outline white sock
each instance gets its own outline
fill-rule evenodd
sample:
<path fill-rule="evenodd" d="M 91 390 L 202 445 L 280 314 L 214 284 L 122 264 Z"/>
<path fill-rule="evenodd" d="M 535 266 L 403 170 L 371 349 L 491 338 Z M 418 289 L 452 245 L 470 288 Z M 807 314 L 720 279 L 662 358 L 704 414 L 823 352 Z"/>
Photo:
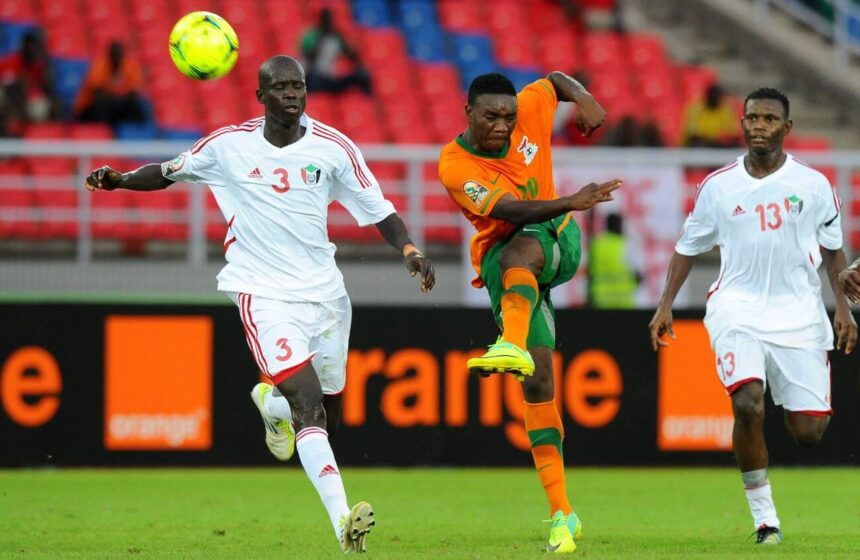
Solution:
<path fill-rule="evenodd" d="M 745 493 L 754 522 L 754 530 L 764 525 L 775 528 L 779 528 L 780 524 L 773 501 L 771 487 L 769 481 L 765 481 L 764 485 L 754 488 L 745 488 Z"/>
<path fill-rule="evenodd" d="M 286 420 L 288 422 L 292 422 L 292 418 L 291 409 L 287 400 L 285 397 L 279 395 L 275 395 L 274 391 L 264 395 L 263 408 L 265 414 L 270 417 L 282 420 Z"/>
<path fill-rule="evenodd" d="M 311 426 L 300 430 L 296 437 L 296 448 L 306 474 L 317 491 L 327 511 L 336 536 L 339 540 L 341 536 L 341 528 L 340 523 L 341 517 L 349 514 L 350 510 L 347 504 L 347 500 L 341 476 L 328 440 L 328 434 L 323 428 Z"/>

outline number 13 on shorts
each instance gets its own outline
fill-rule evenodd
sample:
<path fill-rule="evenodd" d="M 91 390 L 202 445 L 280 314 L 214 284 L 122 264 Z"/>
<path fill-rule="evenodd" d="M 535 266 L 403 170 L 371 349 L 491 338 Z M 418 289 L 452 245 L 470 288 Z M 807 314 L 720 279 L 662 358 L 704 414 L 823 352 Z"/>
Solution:
<path fill-rule="evenodd" d="M 725 385 L 730 385 L 730 379 L 734 373 L 736 368 L 736 360 L 734 352 L 727 352 L 722 355 L 717 355 L 716 360 L 716 365 L 718 374 Z"/>

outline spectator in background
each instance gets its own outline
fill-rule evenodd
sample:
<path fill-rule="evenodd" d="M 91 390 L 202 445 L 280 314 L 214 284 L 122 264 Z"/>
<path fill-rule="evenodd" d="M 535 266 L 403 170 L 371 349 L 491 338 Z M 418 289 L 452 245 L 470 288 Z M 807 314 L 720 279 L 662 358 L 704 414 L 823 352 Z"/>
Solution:
<path fill-rule="evenodd" d="M 20 51 L 12 54 L 0 60 L 0 82 L 2 86 L 0 93 L 0 113 L 3 117 L 0 121 L 3 135 L 21 135 L 27 123 L 58 119 L 60 115 L 60 105 L 55 86 L 55 78 L 51 62 L 45 51 L 43 35 L 40 31 L 34 29 L 24 34 Z"/>
<path fill-rule="evenodd" d="M 619 122 L 609 128 L 598 143 L 605 146 L 626 147 L 660 147 L 664 145 L 659 130 L 654 122 L 650 120 L 640 124 L 633 116 L 628 114 L 623 116 Z"/>
<path fill-rule="evenodd" d="M 320 11 L 318 24 L 303 35 L 300 45 L 306 71 L 306 81 L 308 91 L 340 93 L 354 86 L 369 94 L 371 90 L 369 75 L 362 65 L 358 54 L 349 44 L 334 24 L 332 14 L 327 7 Z M 340 56 L 344 56 L 352 62 L 353 68 L 350 73 L 338 75 L 336 71 L 336 62 Z"/>
<path fill-rule="evenodd" d="M 642 278 L 635 266 L 623 233 L 622 216 L 616 213 L 611 213 L 606 216 L 606 227 L 605 231 L 592 237 L 588 256 L 589 296 L 590 305 L 596 309 L 631 309 L 636 307 L 636 293 Z"/>
<path fill-rule="evenodd" d="M 126 56 L 124 47 L 120 42 L 115 41 L 110 44 L 107 54 L 96 59 L 93 63 L 75 102 L 75 114 L 79 120 L 89 122 L 104 122 L 114 126 L 124 122 L 134 122 L 139 123 L 145 121 L 145 112 L 139 91 L 143 84 L 143 77 L 141 68 L 135 60 Z"/>
<path fill-rule="evenodd" d="M 736 110 L 728 101 L 723 89 L 717 84 L 713 84 L 708 89 L 704 100 L 696 100 L 689 103 L 684 112 L 682 145 L 690 147 L 731 147 L 739 145 L 739 116 Z"/>

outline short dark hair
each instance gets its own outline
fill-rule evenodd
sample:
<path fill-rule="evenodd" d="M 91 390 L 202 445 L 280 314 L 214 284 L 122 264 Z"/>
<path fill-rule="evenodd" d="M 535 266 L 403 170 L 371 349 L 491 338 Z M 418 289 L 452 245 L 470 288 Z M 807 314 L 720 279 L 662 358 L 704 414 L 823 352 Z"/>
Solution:
<path fill-rule="evenodd" d="M 789 101 L 787 97 L 783 92 L 771 87 L 763 87 L 755 90 L 748 94 L 744 102 L 744 111 L 746 108 L 747 102 L 751 100 L 768 99 L 780 101 L 783 106 L 785 119 L 788 119 L 789 115 Z"/>
<path fill-rule="evenodd" d="M 474 78 L 471 83 L 468 92 L 468 104 L 473 106 L 478 96 L 485 94 L 502 94 L 516 96 L 517 92 L 511 80 L 505 76 L 499 73 L 490 73 L 480 75 Z"/>

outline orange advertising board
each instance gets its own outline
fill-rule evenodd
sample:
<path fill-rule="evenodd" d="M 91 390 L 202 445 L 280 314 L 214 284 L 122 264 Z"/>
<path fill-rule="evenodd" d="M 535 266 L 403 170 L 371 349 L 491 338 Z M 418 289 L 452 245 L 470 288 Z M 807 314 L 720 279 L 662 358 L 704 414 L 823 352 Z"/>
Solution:
<path fill-rule="evenodd" d="M 675 320 L 673 326 L 676 337 L 667 348 L 661 348 L 658 355 L 658 448 L 663 451 L 714 451 L 731 450 L 733 419 L 730 401 L 716 373 L 715 359 L 704 324 L 699 320 Z"/>
<path fill-rule="evenodd" d="M 210 317 L 190 316 L 113 316 L 105 318 L 105 404 L 104 445 L 109 450 L 208 450 L 212 444 L 212 321 Z"/>

